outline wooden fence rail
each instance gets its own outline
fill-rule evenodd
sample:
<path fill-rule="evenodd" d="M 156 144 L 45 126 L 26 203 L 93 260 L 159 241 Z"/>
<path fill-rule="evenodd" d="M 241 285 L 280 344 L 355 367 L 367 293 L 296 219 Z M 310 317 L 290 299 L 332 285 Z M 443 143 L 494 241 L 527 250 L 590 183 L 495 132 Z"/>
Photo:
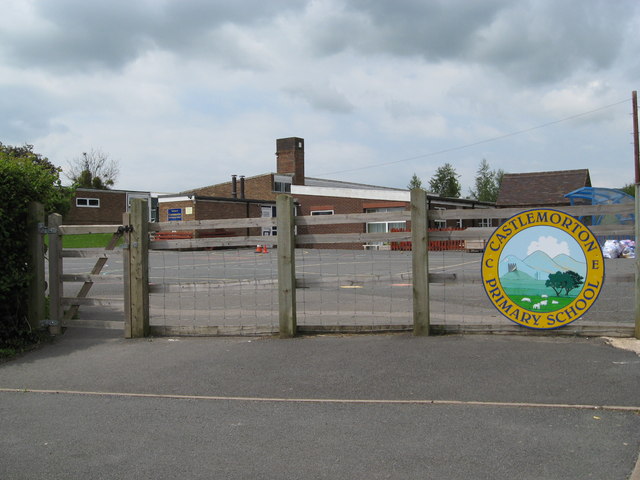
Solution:
<path fill-rule="evenodd" d="M 453 242 L 486 241 L 495 229 L 484 227 L 473 227 L 462 230 L 442 230 L 428 231 L 429 220 L 480 219 L 506 219 L 521 212 L 521 209 L 479 209 L 427 210 L 426 198 L 421 190 L 413 190 L 410 211 L 317 216 L 294 216 L 293 201 L 289 195 L 278 196 L 278 218 L 264 218 L 212 220 L 181 222 L 150 223 L 145 216 L 148 211 L 145 199 L 133 199 L 131 214 L 124 214 L 125 244 L 123 251 L 125 270 L 123 279 L 126 305 L 125 337 L 145 337 L 149 331 L 149 297 L 148 250 L 183 249 L 197 249 L 250 246 L 265 244 L 278 247 L 278 275 L 280 311 L 280 334 L 284 337 L 296 335 L 295 289 L 300 282 L 295 279 L 295 257 L 292 250 L 297 246 L 312 244 L 325 245 L 344 243 L 365 245 L 377 242 L 412 243 L 412 266 L 414 335 L 427 335 L 431 332 L 429 306 L 429 283 L 436 277 L 428 273 L 428 245 L 432 242 Z M 70 302 L 59 295 L 61 281 L 74 279 L 89 283 L 95 281 L 95 274 L 71 277 L 63 274 L 60 262 L 63 255 L 59 240 L 61 235 L 91 232 L 113 232 L 117 226 L 60 226 L 52 247 L 56 252 L 50 265 L 50 281 L 52 296 L 52 318 L 60 318 L 61 304 Z M 296 234 L 296 227 L 309 227 L 336 224 L 349 224 L 362 225 L 377 221 L 410 223 L 411 231 L 382 233 Z M 278 236 L 260 236 L 254 235 L 202 238 L 166 239 L 168 232 L 255 228 L 269 228 L 277 225 Z M 634 204 L 626 205 L 578 206 L 557 208 L 573 216 L 614 215 L 628 215 L 634 212 Z M 635 227 L 630 225 L 591 226 L 594 235 L 622 235 L 630 238 L 635 236 Z M 636 336 L 640 337 L 639 321 L 636 319 Z M 77 251 L 74 256 L 89 255 L 89 252 Z M 98 252 L 99 262 L 105 252 Z M 85 301 L 76 300 L 77 305 Z M 57 220 L 52 216 L 50 223 Z"/>

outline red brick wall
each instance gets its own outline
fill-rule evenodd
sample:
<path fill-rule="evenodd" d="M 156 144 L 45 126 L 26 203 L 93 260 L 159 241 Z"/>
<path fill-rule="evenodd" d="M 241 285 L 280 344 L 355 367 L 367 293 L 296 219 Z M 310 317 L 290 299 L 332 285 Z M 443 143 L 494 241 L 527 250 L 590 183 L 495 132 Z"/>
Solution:
<path fill-rule="evenodd" d="M 259 204 L 245 202 L 241 202 L 204 200 L 197 200 L 196 217 L 197 220 L 216 219 L 253 218 L 261 218 L 261 209 Z M 238 229 L 225 229 L 227 234 L 232 236 L 261 235 L 261 228 L 240 228 Z"/>
<path fill-rule="evenodd" d="M 379 208 L 379 206 L 392 207 L 407 205 L 401 202 L 373 202 L 369 200 L 333 197 L 304 195 L 297 195 L 296 198 L 299 202 L 298 214 L 303 216 L 310 215 L 312 210 L 334 210 L 334 214 L 341 214 L 364 213 L 366 208 Z M 310 226 L 302 226 L 298 228 L 298 234 L 332 234 L 355 233 L 366 233 L 366 225 L 363 223 L 355 223 L 352 224 L 318 225 Z M 308 248 L 319 248 L 362 249 L 362 243 L 348 243 L 346 244 L 316 244 L 304 245 Z M 383 203 L 385 205 L 373 206 L 374 203 Z"/>
<path fill-rule="evenodd" d="M 305 176 L 304 155 L 304 139 L 296 137 L 286 138 L 276 140 L 277 172 L 280 174 L 294 174 L 292 183 L 296 185 L 303 185 Z"/>
<path fill-rule="evenodd" d="M 63 223 L 69 225 L 113 224 L 118 225 L 122 225 L 122 217 L 127 208 L 126 203 L 127 193 L 122 191 L 86 191 L 78 190 L 72 201 L 71 207 L 68 213 L 63 217 Z M 76 206 L 76 198 L 97 198 L 100 202 L 100 207 L 80 207 Z"/>
<path fill-rule="evenodd" d="M 168 216 L 168 211 L 171 209 L 182 209 L 182 216 L 181 221 L 187 221 L 196 220 L 196 209 L 193 200 L 186 200 L 184 201 L 178 201 L 174 202 L 160 203 L 158 209 L 158 217 L 160 222 L 165 222 L 169 221 Z M 188 208 L 191 208 L 191 213 L 189 214 L 186 213 Z"/>
<path fill-rule="evenodd" d="M 277 193 L 273 192 L 273 174 L 270 173 L 253 177 L 245 178 L 245 199 L 258 200 L 275 201 Z M 228 198 L 232 198 L 232 181 L 220 184 L 202 188 L 192 191 L 196 196 L 204 196 Z M 238 199 L 240 196 L 240 181 L 238 178 L 237 187 Z"/>
<path fill-rule="evenodd" d="M 161 203 L 159 205 L 159 218 L 161 222 L 168 222 L 168 209 L 182 208 L 182 221 L 218 219 L 251 218 L 261 218 L 261 204 L 238 201 L 211 200 L 203 199 L 196 199 L 195 203 L 191 200 Z M 262 233 L 259 227 L 253 228 L 234 228 L 207 230 L 199 230 L 197 235 L 202 236 L 217 234 L 217 235 L 236 236 L 260 236 Z M 192 213 L 187 216 L 186 211 L 188 207 L 192 207 Z"/>

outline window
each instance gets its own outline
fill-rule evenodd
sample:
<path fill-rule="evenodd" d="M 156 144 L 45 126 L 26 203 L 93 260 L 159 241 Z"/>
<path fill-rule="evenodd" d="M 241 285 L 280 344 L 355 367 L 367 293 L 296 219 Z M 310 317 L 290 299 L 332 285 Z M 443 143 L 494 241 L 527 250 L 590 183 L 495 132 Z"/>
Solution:
<path fill-rule="evenodd" d="M 274 182 L 274 190 L 275 192 L 284 193 L 290 193 L 291 191 L 291 183 L 279 182 Z"/>
<path fill-rule="evenodd" d="M 383 207 L 379 208 L 367 208 L 365 209 L 365 213 L 382 213 L 387 212 L 406 211 L 405 207 Z"/>
<path fill-rule="evenodd" d="M 484 218 L 486 219 L 481 219 L 479 222 L 479 227 L 492 227 L 492 219 Z"/>
<path fill-rule="evenodd" d="M 290 176 L 280 175 L 274 175 L 274 184 L 273 191 L 280 193 L 291 193 L 291 186 L 292 180 Z"/>
<path fill-rule="evenodd" d="M 403 221 L 399 222 L 370 222 L 366 224 L 367 233 L 386 233 L 390 232 L 394 230 L 402 230 L 406 229 L 406 222 Z"/>
<path fill-rule="evenodd" d="M 79 207 L 84 207 L 99 208 L 100 206 L 100 199 L 96 198 L 76 198 L 76 206 Z"/>
<path fill-rule="evenodd" d="M 463 220 L 461 219 L 457 219 L 456 222 L 456 227 L 459 228 L 463 228 Z"/>
<path fill-rule="evenodd" d="M 434 220 L 435 228 L 439 229 L 443 229 L 446 228 L 446 220 Z M 445 210 L 445 208 L 441 207 L 433 207 L 434 210 Z"/>
<path fill-rule="evenodd" d="M 366 233 L 388 233 L 395 230 L 406 231 L 406 221 L 398 221 L 392 222 L 382 221 L 380 222 L 370 222 L 366 223 Z M 378 213 L 393 212 L 406 211 L 405 207 L 380 207 L 378 208 L 366 208 L 364 213 Z M 381 245 L 385 242 L 370 242 L 369 245 Z"/>
<path fill-rule="evenodd" d="M 261 218 L 275 218 L 277 213 L 276 206 L 270 205 L 262 205 L 261 208 Z M 262 236 L 273 236 L 277 235 L 277 226 L 273 226 L 269 227 L 262 227 Z"/>
<path fill-rule="evenodd" d="M 318 215 L 332 215 L 334 214 L 334 210 L 314 210 L 316 211 L 312 211 L 309 213 L 313 216 Z"/>
<path fill-rule="evenodd" d="M 157 197 L 151 197 L 150 194 L 127 192 L 127 211 L 131 211 L 131 207 L 133 199 L 140 199 L 147 200 L 148 204 L 149 214 L 150 221 L 153 222 L 157 221 L 158 209 L 158 202 Z M 189 212 L 185 212 L 185 214 L 189 214 Z"/>

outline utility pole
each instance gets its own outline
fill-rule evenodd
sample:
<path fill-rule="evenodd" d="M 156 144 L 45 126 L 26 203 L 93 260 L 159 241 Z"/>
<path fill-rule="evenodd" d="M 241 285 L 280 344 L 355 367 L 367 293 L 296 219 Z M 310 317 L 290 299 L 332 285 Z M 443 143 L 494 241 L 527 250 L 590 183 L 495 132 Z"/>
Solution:
<path fill-rule="evenodd" d="M 634 90 L 632 93 L 632 109 L 633 125 L 634 147 L 635 180 L 636 184 L 640 183 L 640 149 L 638 127 L 638 110 L 637 95 L 637 91 Z"/>
<path fill-rule="evenodd" d="M 640 237 L 640 149 L 638 131 L 638 114 L 637 91 L 632 91 L 632 111 L 633 125 L 634 147 L 635 183 L 635 209 L 634 213 L 635 227 L 635 237 L 636 245 Z M 640 255 L 636 250 L 635 267 L 635 323 L 634 334 L 635 338 L 640 340 Z"/>

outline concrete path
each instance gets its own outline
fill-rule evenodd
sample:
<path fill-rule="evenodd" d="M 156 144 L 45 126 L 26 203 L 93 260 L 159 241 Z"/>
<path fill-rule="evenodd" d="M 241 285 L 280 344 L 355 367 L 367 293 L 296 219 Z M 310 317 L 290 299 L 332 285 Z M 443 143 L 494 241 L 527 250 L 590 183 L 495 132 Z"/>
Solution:
<path fill-rule="evenodd" d="M 379 479 L 630 479 L 640 451 L 640 358 L 635 352 L 611 347 L 604 340 L 543 337 L 459 336 L 417 338 L 407 335 L 321 336 L 283 340 L 272 338 L 160 338 L 128 341 L 107 330 L 71 329 L 52 344 L 0 366 L 0 479 L 175 479 L 252 479 Z"/>

